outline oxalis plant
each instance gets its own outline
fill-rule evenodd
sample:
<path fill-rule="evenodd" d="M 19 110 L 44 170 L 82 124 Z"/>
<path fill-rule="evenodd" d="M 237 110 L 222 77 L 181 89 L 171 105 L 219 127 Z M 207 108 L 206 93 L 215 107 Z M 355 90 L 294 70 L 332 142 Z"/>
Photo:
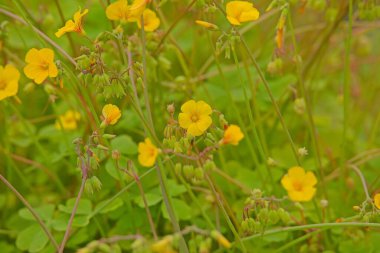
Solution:
<path fill-rule="evenodd" d="M 5 0 L 0 3 L 0 214 L 0 252 L 154 253 L 197 252 L 378 252 L 380 222 L 380 164 L 379 53 L 379 32 L 380 2 L 373 0 L 275 0 L 271 1 L 175 0 L 119 0 L 37 1 Z"/>

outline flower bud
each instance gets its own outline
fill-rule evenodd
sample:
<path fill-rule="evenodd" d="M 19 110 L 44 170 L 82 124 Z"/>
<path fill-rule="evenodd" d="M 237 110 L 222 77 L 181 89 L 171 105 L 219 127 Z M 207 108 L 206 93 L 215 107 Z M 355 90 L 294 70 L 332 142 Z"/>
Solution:
<path fill-rule="evenodd" d="M 323 199 L 321 201 L 320 199 L 320 204 L 322 208 L 324 208 L 328 207 L 329 202 L 327 201 L 329 200 Z"/>
<path fill-rule="evenodd" d="M 182 175 L 182 164 L 180 163 L 176 163 L 175 166 L 174 171 L 175 169 L 175 174 L 179 176 Z"/>
<path fill-rule="evenodd" d="M 202 168 L 201 167 L 197 167 L 196 169 L 195 167 L 194 174 L 195 179 L 199 180 L 203 180 L 204 178 L 204 172 Z"/>
<path fill-rule="evenodd" d="M 191 179 L 194 177 L 194 167 L 191 165 L 186 165 L 184 166 L 183 167 L 183 173 L 186 179 L 190 180 Z"/>
<path fill-rule="evenodd" d="M 304 113 L 306 109 L 306 104 L 304 98 L 297 98 L 296 100 L 295 98 L 293 109 L 294 107 L 295 112 L 300 115 L 304 114 Z"/>
<path fill-rule="evenodd" d="M 95 191 L 100 191 L 102 187 L 102 183 L 101 182 L 98 178 L 99 177 L 94 176 L 90 178 L 92 186 Z"/>
<path fill-rule="evenodd" d="M 270 210 L 268 214 L 268 221 L 272 224 L 274 225 L 275 224 L 279 222 L 280 218 L 277 211 L 275 210 Z"/>
<path fill-rule="evenodd" d="M 28 82 L 30 83 L 27 83 L 23 89 L 23 90 L 25 93 L 29 93 L 33 91 L 36 86 L 33 82 Z"/>
<path fill-rule="evenodd" d="M 268 221 L 269 215 L 269 210 L 266 208 L 262 208 L 257 215 L 257 219 L 262 222 L 265 223 L 266 223 L 267 219 Z"/>
<path fill-rule="evenodd" d="M 231 244 L 219 231 L 215 230 L 214 229 L 211 233 L 211 237 L 215 239 L 219 244 L 225 248 L 229 249 L 230 247 L 231 249 Z"/>
<path fill-rule="evenodd" d="M 116 137 L 116 135 L 112 134 L 104 134 L 101 136 L 105 139 L 112 139 Z"/>
<path fill-rule="evenodd" d="M 175 113 L 175 107 L 173 103 L 168 105 L 167 104 L 167 109 L 168 113 L 172 115 L 173 114 Z"/>
<path fill-rule="evenodd" d="M 278 214 L 278 215 L 281 220 L 284 224 L 288 224 L 291 220 L 289 213 L 284 210 L 283 208 L 280 208 L 277 210 Z"/>

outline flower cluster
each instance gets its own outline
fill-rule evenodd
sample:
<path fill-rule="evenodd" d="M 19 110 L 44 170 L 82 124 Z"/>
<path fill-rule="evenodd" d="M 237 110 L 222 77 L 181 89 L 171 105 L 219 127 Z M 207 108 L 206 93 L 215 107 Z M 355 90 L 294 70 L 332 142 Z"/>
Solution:
<path fill-rule="evenodd" d="M 130 22 L 137 22 L 138 27 L 141 29 L 143 25 L 145 31 L 151 32 L 157 29 L 160 25 L 160 21 L 155 12 L 149 9 L 146 9 L 146 4 L 150 1 L 144 0 L 134 0 L 132 4 L 128 4 L 128 0 L 119 0 L 113 3 L 112 3 L 107 7 L 106 11 L 106 15 L 108 19 L 115 21 L 119 21 L 123 23 Z"/>

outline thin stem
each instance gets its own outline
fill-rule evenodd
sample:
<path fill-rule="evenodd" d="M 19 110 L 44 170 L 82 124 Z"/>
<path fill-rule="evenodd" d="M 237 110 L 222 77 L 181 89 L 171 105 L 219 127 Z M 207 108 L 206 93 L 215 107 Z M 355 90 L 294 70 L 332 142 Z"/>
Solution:
<path fill-rule="evenodd" d="M 260 233 L 250 236 L 246 237 L 241 240 L 246 241 L 247 241 L 258 238 L 261 238 L 265 236 L 282 233 L 287 232 L 297 231 L 311 229 L 325 228 L 326 229 L 340 228 L 347 227 L 365 227 L 369 228 L 373 227 L 380 228 L 380 223 L 375 223 L 353 222 L 341 222 L 339 223 L 326 223 L 310 224 L 297 226 L 280 228 L 264 231 L 264 233 Z"/>
<path fill-rule="evenodd" d="M 66 231 L 64 235 L 63 239 L 58 251 L 59 253 L 63 253 L 65 246 L 66 243 L 69 238 L 71 227 L 77 210 L 79 203 L 80 200 L 84 190 L 85 185 L 87 178 L 87 176 L 83 176 L 85 177 L 82 177 L 82 181 L 79 192 L 78 193 L 73 209 L 67 226 Z"/>
<path fill-rule="evenodd" d="M 154 167 L 156 167 L 156 169 L 161 190 L 163 199 L 169 216 L 171 222 L 175 232 L 178 233 L 181 231 L 180 226 L 175 214 L 172 204 L 171 198 L 169 194 L 168 193 L 166 185 L 166 174 L 161 172 L 161 168 L 163 168 L 162 162 L 161 159 L 158 159 L 158 164 Z M 189 251 L 183 236 L 181 235 L 179 244 L 180 248 L 180 252 L 183 252 L 188 253 Z"/>
<path fill-rule="evenodd" d="M 58 250 L 58 245 L 56 241 L 51 233 L 45 224 L 40 217 L 29 203 L 13 186 L 9 181 L 0 174 L 0 180 L 14 193 L 17 197 L 26 207 L 31 213 L 35 219 L 39 224 L 45 233 L 48 237 L 50 241 L 53 245 L 56 250 Z"/>
<path fill-rule="evenodd" d="M 143 200 L 144 205 L 147 215 L 148 219 L 151 229 L 154 239 L 157 240 L 158 238 L 154 223 L 152 217 L 151 213 L 150 212 L 148 204 L 144 191 L 143 187 L 139 178 L 137 174 L 134 174 L 134 178 L 138 187 Z"/>
<path fill-rule="evenodd" d="M 295 145 L 290 133 L 286 125 L 283 117 L 279 107 L 276 101 L 270 88 L 269 84 L 266 79 L 263 72 L 257 62 L 248 45 L 241 34 L 237 29 L 233 28 L 236 34 L 240 37 L 240 41 L 241 41 L 257 72 L 260 78 L 264 85 L 268 95 L 274 107 L 279 119 L 282 126 L 291 145 L 292 150 L 296 161 L 298 165 L 302 165 L 301 164 Z M 224 10 L 216 1 L 217 0 L 213 0 L 213 1 L 220 11 L 226 16 L 226 14 Z"/>
<path fill-rule="evenodd" d="M 240 245 L 241 245 L 242 249 L 243 252 L 247 252 L 247 251 L 242 240 L 239 235 L 228 214 L 225 209 L 219 195 L 214 186 L 213 183 L 208 175 L 206 175 L 206 179 L 214 195 L 218 205 L 222 212 L 226 220 L 228 225 L 235 237 L 235 238 Z"/>
<path fill-rule="evenodd" d="M 286 244 L 278 249 L 274 251 L 274 253 L 278 253 L 283 251 L 291 247 L 292 246 L 297 244 L 303 241 L 316 234 L 320 233 L 326 229 L 319 229 L 321 230 L 316 230 L 312 232 L 306 234 Z"/>
<path fill-rule="evenodd" d="M 350 97 L 350 57 L 352 34 L 353 12 L 353 0 L 349 0 L 349 9 L 348 13 L 349 23 L 347 34 L 346 42 L 344 68 L 343 92 L 343 134 L 341 147 L 342 149 L 342 161 L 341 159 L 342 168 L 347 175 L 347 169 L 344 165 L 347 155 L 347 133 L 348 129 L 349 119 L 350 111 L 349 113 Z"/>
<path fill-rule="evenodd" d="M 57 7 L 59 15 L 61 19 L 63 25 L 64 25 L 66 21 L 60 4 L 59 1 L 60 0 L 55 0 L 55 3 Z M 76 55 L 77 52 L 76 49 L 74 42 L 72 38 L 72 34 L 71 33 L 67 33 L 67 37 L 69 41 L 70 45 L 72 49 L 73 54 Z"/>
<path fill-rule="evenodd" d="M 360 179 L 366 196 L 366 200 L 371 200 L 371 199 L 366 182 L 366 181 L 363 174 L 362 173 L 358 167 L 354 165 L 349 165 L 350 168 L 354 170 L 357 175 L 358 175 Z"/>
<path fill-rule="evenodd" d="M 27 23 L 24 19 L 17 15 L 13 13 L 2 8 L 0 8 L 0 13 L 1 13 L 16 20 L 25 25 L 29 25 L 32 29 L 33 30 L 46 41 L 54 47 L 66 58 L 75 66 L 77 65 L 75 61 L 65 50 L 52 40 L 45 34 L 37 28 L 32 25 Z"/>

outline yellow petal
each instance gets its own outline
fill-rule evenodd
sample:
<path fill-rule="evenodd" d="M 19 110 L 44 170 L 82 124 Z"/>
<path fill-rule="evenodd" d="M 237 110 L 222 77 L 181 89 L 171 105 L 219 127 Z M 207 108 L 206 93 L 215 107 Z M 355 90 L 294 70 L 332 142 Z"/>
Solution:
<path fill-rule="evenodd" d="M 202 115 L 199 120 L 196 124 L 198 129 L 203 132 L 207 130 L 212 123 L 212 121 L 211 117 L 203 115 Z"/>
<path fill-rule="evenodd" d="M 65 26 L 59 29 L 55 34 L 55 36 L 59 38 L 64 34 L 68 32 L 72 32 L 75 31 L 75 24 L 72 20 L 68 20 L 65 25 Z"/>
<path fill-rule="evenodd" d="M 40 58 L 39 54 L 39 50 L 38 50 L 34 48 L 33 48 L 31 49 L 27 52 L 27 53 L 25 57 L 25 62 L 27 63 L 34 62 L 35 60 Z"/>
<path fill-rule="evenodd" d="M 185 113 L 190 113 L 195 111 L 196 109 L 196 102 L 194 100 L 190 100 L 188 101 L 181 106 L 181 111 Z"/>
<path fill-rule="evenodd" d="M 208 104 L 203 101 L 198 101 L 196 107 L 197 105 L 197 110 L 201 115 L 206 114 L 204 115 L 208 115 L 212 113 L 212 109 L 211 108 Z"/>
<path fill-rule="evenodd" d="M 48 69 L 49 73 L 49 76 L 52 77 L 56 77 L 58 75 L 58 71 L 57 67 L 54 63 L 50 63 L 52 64 L 49 64 L 49 71 Z"/>
<path fill-rule="evenodd" d="M 198 127 L 196 123 L 194 123 L 190 125 L 187 130 L 187 133 L 195 137 L 198 136 L 199 136 L 203 134 L 203 130 L 202 132 Z"/>
<path fill-rule="evenodd" d="M 193 124 L 192 120 L 191 119 L 190 114 L 186 113 L 179 113 L 178 119 L 180 127 L 187 129 L 191 124 Z"/>
<path fill-rule="evenodd" d="M 244 22 L 253 21 L 258 19 L 260 14 L 259 15 L 259 11 L 257 9 L 253 8 L 253 9 L 247 12 L 243 12 L 240 17 L 240 22 Z"/>
<path fill-rule="evenodd" d="M 380 195 L 378 192 L 374 197 L 374 201 L 375 205 L 379 210 L 380 208 Z"/>
<path fill-rule="evenodd" d="M 317 179 L 314 174 L 313 172 L 309 171 L 308 171 L 305 176 L 304 180 L 303 181 L 304 185 L 309 186 L 313 186 L 317 184 Z"/>

